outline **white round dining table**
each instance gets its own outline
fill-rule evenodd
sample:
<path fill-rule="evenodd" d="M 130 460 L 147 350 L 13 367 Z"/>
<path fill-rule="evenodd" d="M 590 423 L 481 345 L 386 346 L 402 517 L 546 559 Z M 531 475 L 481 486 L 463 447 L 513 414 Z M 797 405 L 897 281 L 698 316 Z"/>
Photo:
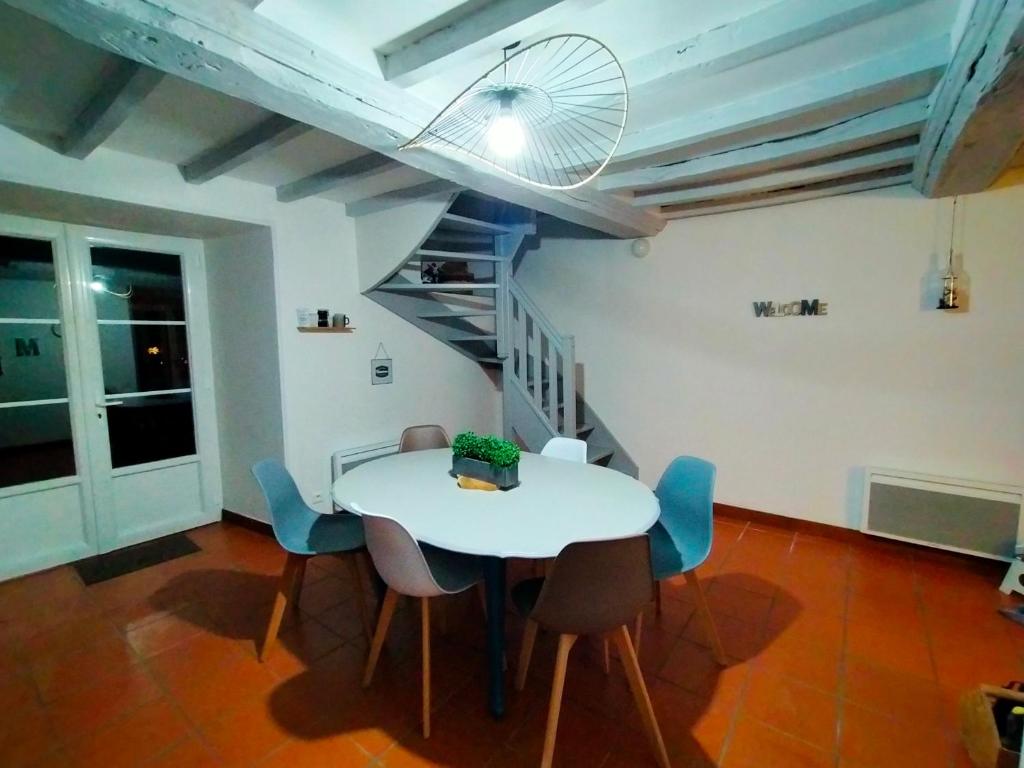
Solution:
<path fill-rule="evenodd" d="M 388 516 L 400 522 L 418 541 L 453 551 L 483 556 L 488 610 L 488 646 L 491 712 L 499 718 L 504 712 L 505 558 L 554 558 L 568 543 L 621 538 L 646 533 L 658 519 L 660 508 L 654 493 L 639 481 L 608 468 L 523 452 L 518 468 L 519 486 L 504 492 L 461 489 L 451 475 L 451 448 L 397 453 L 371 461 L 345 472 L 331 487 L 336 505 L 355 514 L 367 513 Z"/>

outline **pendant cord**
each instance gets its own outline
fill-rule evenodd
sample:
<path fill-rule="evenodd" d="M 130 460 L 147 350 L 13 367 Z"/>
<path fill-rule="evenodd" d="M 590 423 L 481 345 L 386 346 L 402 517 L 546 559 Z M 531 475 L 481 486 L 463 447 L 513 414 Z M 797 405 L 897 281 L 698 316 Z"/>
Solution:
<path fill-rule="evenodd" d="M 952 210 L 951 229 L 949 250 L 948 259 L 948 274 L 953 274 L 953 266 L 956 226 L 956 217 L 958 196 L 954 196 Z"/>

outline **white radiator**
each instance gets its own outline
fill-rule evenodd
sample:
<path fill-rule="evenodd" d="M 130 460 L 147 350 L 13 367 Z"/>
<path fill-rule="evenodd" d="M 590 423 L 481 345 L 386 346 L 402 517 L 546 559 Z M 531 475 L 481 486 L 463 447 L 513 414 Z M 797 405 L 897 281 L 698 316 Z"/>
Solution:
<path fill-rule="evenodd" d="M 1024 490 L 1017 486 L 952 478 L 881 468 L 868 468 L 866 472 L 861 530 L 867 533 L 948 550 L 1008 561 L 1020 552 L 1024 536 Z"/>
<path fill-rule="evenodd" d="M 399 445 L 398 441 L 389 441 L 336 450 L 331 457 L 331 484 L 345 472 L 350 470 L 359 465 L 377 458 L 397 453 Z M 341 511 L 340 507 L 333 505 L 334 511 Z"/>

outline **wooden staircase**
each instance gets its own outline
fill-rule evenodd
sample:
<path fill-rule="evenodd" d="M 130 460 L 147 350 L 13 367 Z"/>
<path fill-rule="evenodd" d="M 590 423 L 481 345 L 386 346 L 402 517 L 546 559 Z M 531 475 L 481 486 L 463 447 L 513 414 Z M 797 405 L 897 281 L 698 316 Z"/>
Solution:
<path fill-rule="evenodd" d="M 402 208 L 389 211 L 389 218 L 366 223 L 356 219 L 361 265 L 375 264 L 367 251 L 376 247 L 381 234 L 386 241 L 397 228 L 419 225 L 422 237 L 414 242 L 384 244 L 406 249 L 405 259 L 363 288 L 365 295 L 481 365 L 500 372 L 503 396 L 503 426 L 506 438 L 519 440 L 529 451 L 539 451 L 551 436 L 562 435 L 580 438 L 588 443 L 588 460 L 637 476 L 637 466 L 579 393 L 573 336 L 561 335 L 513 278 L 514 264 L 525 239 L 536 234 L 533 211 L 463 191 L 420 205 L 402 221 Z M 445 282 L 423 282 L 427 267 L 435 268 Z"/>

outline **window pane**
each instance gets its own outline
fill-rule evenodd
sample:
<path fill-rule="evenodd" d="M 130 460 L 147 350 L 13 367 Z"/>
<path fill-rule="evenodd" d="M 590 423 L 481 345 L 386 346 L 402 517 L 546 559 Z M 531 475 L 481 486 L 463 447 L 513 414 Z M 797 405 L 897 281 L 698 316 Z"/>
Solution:
<path fill-rule="evenodd" d="M 187 394 L 162 396 L 152 396 L 133 398 L 118 406 L 110 406 L 107 410 L 112 464 L 114 468 L 134 465 L 182 456 L 192 455 L 196 453 L 191 396 Z"/>
<path fill-rule="evenodd" d="M 186 328 L 181 326 L 99 325 L 105 392 L 109 395 L 137 392 L 186 388 L 190 387 L 189 365 Z"/>
<path fill-rule="evenodd" d="M 0 402 L 14 402 L 67 397 L 67 384 L 65 368 L 61 325 L 2 323 L 0 327 Z"/>
<path fill-rule="evenodd" d="M 119 320 L 180 321 L 185 319 L 181 265 L 179 255 L 145 252 L 125 249 L 96 247 L 91 249 L 93 277 L 105 288 L 95 292 L 97 318 L 103 320 Z M 119 296 L 114 294 L 131 294 L 126 296 Z"/>
<path fill-rule="evenodd" d="M 30 406 L 0 409 L 0 488 L 44 480 L 75 475 L 76 471 L 68 406 L 62 405 Z"/>
<path fill-rule="evenodd" d="M 59 315 L 56 281 L 51 244 L 45 241 L 5 236 L 0 236 L 0 318 L 57 319 Z"/>

